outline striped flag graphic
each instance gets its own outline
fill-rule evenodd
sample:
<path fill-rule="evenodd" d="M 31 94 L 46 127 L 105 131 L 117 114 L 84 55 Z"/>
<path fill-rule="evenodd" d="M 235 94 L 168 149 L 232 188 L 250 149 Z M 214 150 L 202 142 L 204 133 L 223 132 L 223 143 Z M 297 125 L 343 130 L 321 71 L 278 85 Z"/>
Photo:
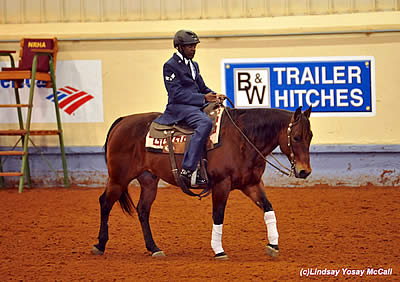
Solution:
<path fill-rule="evenodd" d="M 64 87 L 58 89 L 57 94 L 58 99 L 59 103 L 59 108 L 63 109 L 66 113 L 70 115 L 85 103 L 94 98 L 93 96 L 84 91 L 76 89 L 72 87 L 68 86 L 64 86 Z M 54 103 L 54 99 L 53 94 L 50 95 L 45 98 L 49 100 L 53 101 Z"/>

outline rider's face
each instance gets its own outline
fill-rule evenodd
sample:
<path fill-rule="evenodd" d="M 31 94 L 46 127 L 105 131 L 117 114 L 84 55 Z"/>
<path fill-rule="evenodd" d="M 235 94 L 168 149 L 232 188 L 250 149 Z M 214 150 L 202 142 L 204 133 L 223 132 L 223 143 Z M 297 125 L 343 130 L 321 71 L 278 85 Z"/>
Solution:
<path fill-rule="evenodd" d="M 180 48 L 182 48 L 182 54 L 185 58 L 189 59 L 193 59 L 194 56 L 196 51 L 196 45 L 198 44 L 191 44 L 187 45 L 184 45 Z"/>

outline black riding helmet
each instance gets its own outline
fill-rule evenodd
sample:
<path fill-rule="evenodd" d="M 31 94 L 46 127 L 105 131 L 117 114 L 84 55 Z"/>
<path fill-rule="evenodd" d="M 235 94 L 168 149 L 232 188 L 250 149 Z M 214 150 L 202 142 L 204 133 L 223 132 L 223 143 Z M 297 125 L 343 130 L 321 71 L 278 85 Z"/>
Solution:
<path fill-rule="evenodd" d="M 197 35 L 193 32 L 189 30 L 180 30 L 175 34 L 173 42 L 175 48 L 179 45 L 183 45 L 196 44 L 200 42 L 200 41 Z"/>

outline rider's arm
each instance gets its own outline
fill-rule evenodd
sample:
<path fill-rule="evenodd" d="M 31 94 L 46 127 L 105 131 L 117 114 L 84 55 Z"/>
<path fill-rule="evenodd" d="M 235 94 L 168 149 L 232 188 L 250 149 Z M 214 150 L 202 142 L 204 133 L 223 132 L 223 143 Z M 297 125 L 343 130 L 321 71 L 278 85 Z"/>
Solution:
<path fill-rule="evenodd" d="M 203 106 L 205 102 L 205 98 L 203 93 L 197 93 L 192 89 L 188 88 L 184 88 L 182 84 L 183 79 L 183 71 L 175 67 L 170 64 L 165 64 L 163 68 L 163 73 L 165 86 L 168 92 L 170 102 L 176 104 L 185 104 L 190 105 Z"/>

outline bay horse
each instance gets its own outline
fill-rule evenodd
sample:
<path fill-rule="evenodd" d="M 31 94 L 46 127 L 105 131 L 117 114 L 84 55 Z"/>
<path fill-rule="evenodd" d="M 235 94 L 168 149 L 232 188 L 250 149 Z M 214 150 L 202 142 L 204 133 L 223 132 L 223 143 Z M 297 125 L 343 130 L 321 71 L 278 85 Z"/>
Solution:
<path fill-rule="evenodd" d="M 291 163 L 295 178 L 306 178 L 311 172 L 309 156 L 309 148 L 312 137 L 309 118 L 311 113 L 311 107 L 302 113 L 300 106 L 295 112 L 277 109 L 235 109 L 225 108 L 221 122 L 220 139 L 222 143 L 219 147 L 207 152 L 208 165 L 207 170 L 210 188 L 212 192 L 213 224 L 211 244 L 216 259 L 226 259 L 227 257 L 222 247 L 222 231 L 225 209 L 230 191 L 238 188 L 255 203 L 264 213 L 264 219 L 267 229 L 267 237 L 269 242 L 266 246 L 266 253 L 273 257 L 279 255 L 278 236 L 275 213 L 265 193 L 262 178 L 266 165 L 264 156 L 269 155 L 278 145 Z M 132 215 L 135 207 L 140 222 L 147 250 L 155 257 L 165 255 L 154 241 L 149 223 L 150 210 L 157 193 L 158 183 L 160 179 L 172 185 L 177 186 L 171 170 L 170 158 L 168 154 L 157 153 L 146 151 L 145 144 L 145 138 L 151 122 L 161 114 L 154 112 L 126 116 L 117 119 L 110 128 L 106 138 L 105 151 L 109 177 L 104 193 L 99 198 L 101 213 L 101 221 L 97 244 L 93 245 L 92 254 L 103 255 L 108 239 L 108 224 L 110 212 L 115 202 L 119 201 L 121 207 L 125 213 Z M 136 207 L 128 192 L 128 185 L 134 179 L 138 180 L 141 188 L 140 197 Z M 182 155 L 176 157 L 179 165 L 182 161 Z"/>

